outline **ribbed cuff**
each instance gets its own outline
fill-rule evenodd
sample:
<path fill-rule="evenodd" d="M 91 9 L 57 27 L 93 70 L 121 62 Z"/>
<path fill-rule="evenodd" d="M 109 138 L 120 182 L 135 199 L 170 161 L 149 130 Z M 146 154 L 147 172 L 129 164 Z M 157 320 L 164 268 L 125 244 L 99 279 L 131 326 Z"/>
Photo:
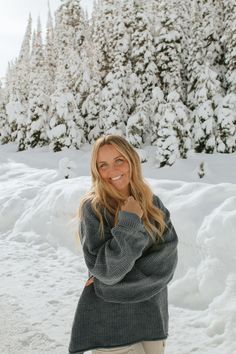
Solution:
<path fill-rule="evenodd" d="M 118 216 L 118 224 L 129 228 L 134 228 L 136 229 L 140 227 L 141 223 L 141 218 L 136 214 L 131 212 L 120 210 Z"/>

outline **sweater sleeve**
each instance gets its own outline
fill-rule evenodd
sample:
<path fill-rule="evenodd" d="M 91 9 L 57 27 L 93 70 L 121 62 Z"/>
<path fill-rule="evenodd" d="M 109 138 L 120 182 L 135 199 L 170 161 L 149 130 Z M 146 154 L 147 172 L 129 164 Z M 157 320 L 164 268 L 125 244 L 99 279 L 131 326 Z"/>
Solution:
<path fill-rule="evenodd" d="M 170 214 L 169 210 L 168 210 L 157 196 L 155 196 L 157 203 L 159 207 L 165 214 L 165 222 L 167 227 L 163 235 L 163 240 L 159 244 L 155 244 L 147 253 L 141 257 L 136 261 L 135 266 L 145 277 L 146 290 L 152 292 L 154 288 L 155 293 L 157 293 L 163 289 L 170 281 L 173 277 L 176 267 L 178 259 L 177 247 L 178 241 L 178 237 L 175 229 L 171 221 Z M 149 265 L 152 264 L 152 267 Z"/>
<path fill-rule="evenodd" d="M 167 227 L 163 235 L 164 240 L 157 244 L 155 244 L 142 254 L 142 256 L 136 260 L 133 267 L 120 282 L 112 286 L 108 286 L 95 279 L 94 281 L 95 291 L 98 296 L 109 302 L 126 303 L 139 302 L 147 300 L 160 292 L 165 288 L 172 278 L 177 264 L 177 248 L 178 238 L 175 230 L 170 218 L 170 213 L 158 197 L 154 195 L 154 204 L 164 212 L 165 216 L 165 220 Z"/>
<path fill-rule="evenodd" d="M 97 280 L 109 286 L 113 285 L 121 281 L 125 276 L 133 267 L 135 262 L 141 255 L 148 242 L 148 238 L 145 233 L 145 229 L 140 219 L 136 214 L 124 211 L 119 212 L 117 225 L 110 230 L 113 237 L 109 234 L 110 239 L 102 240 L 99 235 L 99 221 L 91 206 L 91 202 L 86 202 L 83 209 L 84 215 L 80 223 L 80 235 L 85 261 L 89 271 Z"/>

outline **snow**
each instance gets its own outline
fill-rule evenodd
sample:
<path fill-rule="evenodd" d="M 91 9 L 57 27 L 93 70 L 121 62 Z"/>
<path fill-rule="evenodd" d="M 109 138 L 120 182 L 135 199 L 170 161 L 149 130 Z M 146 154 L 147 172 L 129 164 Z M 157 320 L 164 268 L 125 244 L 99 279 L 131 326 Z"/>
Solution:
<path fill-rule="evenodd" d="M 80 198 L 90 188 L 89 163 L 91 149 L 88 144 L 82 145 L 81 150 L 72 149 L 54 153 L 46 147 L 16 152 L 17 146 L 13 143 L 0 146 L 0 275 L 1 279 L 0 296 L 0 352 L 4 354 L 48 354 L 67 354 L 71 327 L 76 306 L 88 275 L 80 245 L 76 242 L 77 225 L 77 210 Z M 169 286 L 170 320 L 170 328 L 166 354 L 236 354 L 236 258 L 235 253 L 236 241 L 235 237 L 236 221 L 236 173 L 235 162 L 236 154 L 200 154 L 190 153 L 188 159 L 178 159 L 172 167 L 166 166 L 158 170 L 155 164 L 155 147 L 146 146 L 141 150 L 137 149 L 143 159 L 143 174 L 154 192 L 158 194 L 170 211 L 173 223 L 179 236 L 179 262 L 174 278 Z M 203 163 L 204 176 L 199 178 L 200 163 Z"/>
<path fill-rule="evenodd" d="M 19 124 L 22 123 L 23 117 L 23 107 L 20 102 L 12 102 L 10 101 L 6 106 L 6 111 L 8 115 L 9 119 L 9 123 L 11 123 L 15 121 Z"/>

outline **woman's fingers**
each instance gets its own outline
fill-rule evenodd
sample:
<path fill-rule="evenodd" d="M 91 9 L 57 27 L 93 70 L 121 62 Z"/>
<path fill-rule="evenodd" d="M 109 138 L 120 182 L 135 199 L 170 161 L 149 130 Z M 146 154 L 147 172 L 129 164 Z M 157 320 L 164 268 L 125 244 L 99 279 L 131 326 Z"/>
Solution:
<path fill-rule="evenodd" d="M 94 279 L 94 277 L 90 277 L 86 282 L 85 286 L 87 286 L 93 283 Z"/>
<path fill-rule="evenodd" d="M 132 196 L 129 196 L 124 202 L 122 206 L 121 205 L 121 210 L 131 212 L 136 214 L 141 218 L 143 214 L 143 212 L 139 202 Z"/>

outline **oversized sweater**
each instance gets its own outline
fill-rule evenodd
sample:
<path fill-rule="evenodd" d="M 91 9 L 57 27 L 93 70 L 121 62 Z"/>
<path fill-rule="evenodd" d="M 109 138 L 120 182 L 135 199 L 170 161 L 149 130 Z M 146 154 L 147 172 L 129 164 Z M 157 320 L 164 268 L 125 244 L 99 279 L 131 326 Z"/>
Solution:
<path fill-rule="evenodd" d="M 170 219 L 169 210 L 164 206 L 159 197 L 153 194 L 153 204 L 164 211 L 167 227 L 163 235 L 164 241 L 155 244 L 145 229 L 142 221 L 136 214 L 125 211 L 119 212 L 117 225 L 113 227 L 114 217 L 105 209 L 103 210 L 104 224 L 104 239 L 100 238 L 98 233 L 99 221 L 89 201 L 85 203 L 83 211 L 84 216 L 80 223 L 80 232 L 85 262 L 90 275 L 94 276 L 94 282 L 90 285 L 83 288 L 75 314 L 68 353 L 78 354 L 96 348 L 108 348 L 131 344 L 145 340 L 157 340 L 166 339 L 168 335 L 168 312 L 167 285 L 172 278 L 177 264 L 177 248 L 178 238 Z"/>

